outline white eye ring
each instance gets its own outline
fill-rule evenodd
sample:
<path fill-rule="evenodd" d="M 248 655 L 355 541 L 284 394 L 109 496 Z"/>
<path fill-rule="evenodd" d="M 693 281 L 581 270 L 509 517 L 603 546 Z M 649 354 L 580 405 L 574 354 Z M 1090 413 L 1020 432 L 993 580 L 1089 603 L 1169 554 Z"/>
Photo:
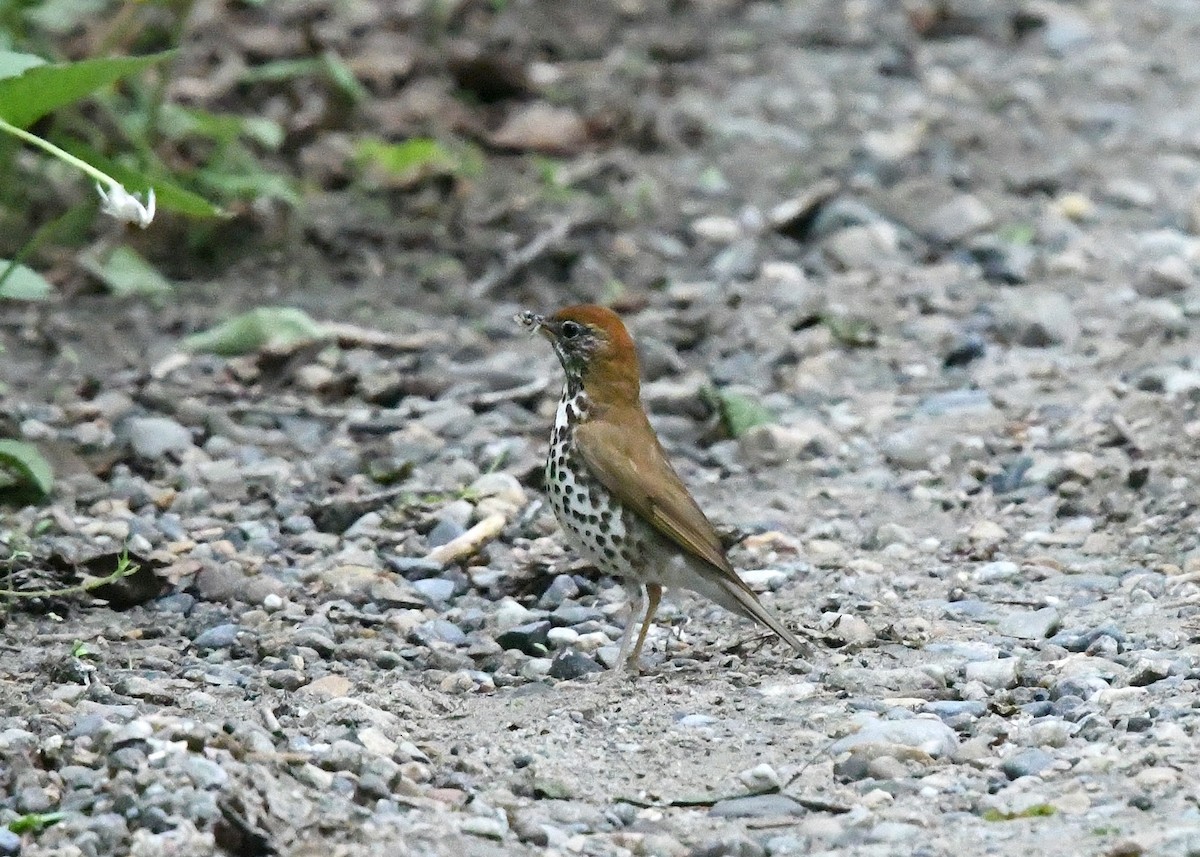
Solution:
<path fill-rule="evenodd" d="M 560 329 L 564 338 L 573 339 L 578 336 L 582 329 L 580 325 L 572 321 L 564 321 Z"/>

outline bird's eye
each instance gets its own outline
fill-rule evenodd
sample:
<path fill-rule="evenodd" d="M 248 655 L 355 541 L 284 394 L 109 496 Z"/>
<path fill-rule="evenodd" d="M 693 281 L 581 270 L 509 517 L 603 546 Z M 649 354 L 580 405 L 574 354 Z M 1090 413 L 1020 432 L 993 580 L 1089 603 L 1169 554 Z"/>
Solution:
<path fill-rule="evenodd" d="M 561 326 L 560 330 L 564 338 L 569 339 L 574 339 L 581 333 L 582 327 L 578 324 L 572 321 L 565 321 Z"/>

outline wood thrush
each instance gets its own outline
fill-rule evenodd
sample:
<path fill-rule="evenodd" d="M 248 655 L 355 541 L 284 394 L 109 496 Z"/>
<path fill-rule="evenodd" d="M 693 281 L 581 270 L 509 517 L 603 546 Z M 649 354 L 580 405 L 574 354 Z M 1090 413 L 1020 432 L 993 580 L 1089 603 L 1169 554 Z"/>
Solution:
<path fill-rule="evenodd" d="M 730 611 L 761 623 L 801 653 L 807 647 L 762 605 L 754 593 L 735 573 L 712 526 L 671 465 L 640 403 L 639 367 L 634 343 L 617 314 L 594 304 L 566 307 L 549 317 L 522 311 L 515 320 L 531 332 L 541 333 L 551 342 L 567 376 L 556 415 L 545 471 L 546 490 L 556 516 L 570 543 L 603 572 L 623 579 L 631 597 L 631 615 L 620 645 L 619 659 L 625 667 L 636 669 L 645 637 L 656 612 L 664 585 L 697 591 Z M 635 642 L 633 632 L 643 605 L 645 610 Z"/>

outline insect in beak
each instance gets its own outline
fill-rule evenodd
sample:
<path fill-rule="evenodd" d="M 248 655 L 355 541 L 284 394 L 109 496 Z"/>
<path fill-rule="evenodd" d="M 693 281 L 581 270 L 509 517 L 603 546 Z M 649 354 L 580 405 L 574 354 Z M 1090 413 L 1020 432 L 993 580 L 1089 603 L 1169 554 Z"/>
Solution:
<path fill-rule="evenodd" d="M 541 332 L 545 334 L 549 331 L 545 326 L 545 317 L 527 310 L 515 314 L 514 320 L 531 335 Z"/>

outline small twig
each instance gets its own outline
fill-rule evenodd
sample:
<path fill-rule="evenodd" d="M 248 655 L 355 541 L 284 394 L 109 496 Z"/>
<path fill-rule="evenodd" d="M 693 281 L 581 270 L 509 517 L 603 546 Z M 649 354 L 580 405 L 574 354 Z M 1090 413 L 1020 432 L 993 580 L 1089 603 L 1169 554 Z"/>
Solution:
<path fill-rule="evenodd" d="M 489 408 L 504 402 L 515 401 L 532 398 L 542 393 L 550 385 L 550 379 L 543 377 L 516 387 L 500 390 L 480 393 L 467 399 L 465 404 L 472 407 Z"/>
<path fill-rule="evenodd" d="M 349 504 L 356 506 L 380 506 L 405 495 L 419 493 L 421 489 L 408 486 L 389 488 L 369 494 L 353 496 L 338 495 L 318 501 L 313 504 L 313 508 L 320 509 Z"/>
<path fill-rule="evenodd" d="M 493 514 L 483 519 L 464 533 L 448 542 L 432 550 L 427 558 L 444 566 L 473 555 L 485 544 L 499 535 L 503 530 L 507 522 L 505 515 Z"/>
<path fill-rule="evenodd" d="M 537 235 L 525 245 L 512 253 L 498 266 L 474 281 L 469 288 L 469 294 L 474 299 L 479 299 L 487 296 L 495 289 L 505 284 L 567 238 L 572 231 L 582 225 L 586 221 L 577 219 L 563 218 L 555 222 L 547 229 Z"/>
<path fill-rule="evenodd" d="M 446 341 L 446 334 L 440 330 L 425 330 L 403 336 L 343 322 L 323 322 L 322 327 L 326 334 L 338 340 L 339 344 L 370 348 L 388 349 L 396 351 L 422 351 Z"/>

